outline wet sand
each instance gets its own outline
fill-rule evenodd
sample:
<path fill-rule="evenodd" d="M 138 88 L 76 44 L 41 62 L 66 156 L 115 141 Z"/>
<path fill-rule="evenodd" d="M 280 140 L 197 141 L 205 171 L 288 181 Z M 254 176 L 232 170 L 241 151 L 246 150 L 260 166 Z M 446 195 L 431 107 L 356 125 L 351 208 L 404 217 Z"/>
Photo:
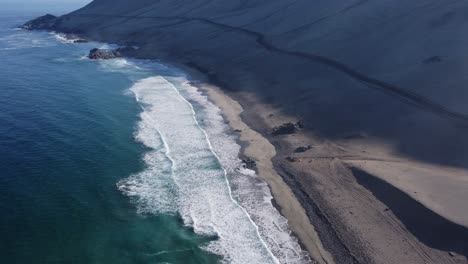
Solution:
<path fill-rule="evenodd" d="M 257 165 L 257 172 L 267 183 L 272 193 L 275 203 L 279 209 L 281 214 L 287 218 L 290 228 L 299 239 L 301 243 L 310 254 L 313 259 L 320 263 L 335 263 L 330 253 L 325 250 L 314 228 L 311 224 L 304 209 L 299 202 L 289 187 L 277 173 L 273 167 L 272 160 L 276 155 L 275 147 L 265 138 L 259 133 L 253 130 L 242 121 L 241 116 L 243 109 L 239 103 L 226 95 L 222 90 L 215 86 L 207 84 L 198 86 L 207 92 L 208 96 L 222 111 L 223 115 L 231 128 L 235 131 L 238 131 L 239 137 L 244 146 L 242 155 L 255 160 Z"/>

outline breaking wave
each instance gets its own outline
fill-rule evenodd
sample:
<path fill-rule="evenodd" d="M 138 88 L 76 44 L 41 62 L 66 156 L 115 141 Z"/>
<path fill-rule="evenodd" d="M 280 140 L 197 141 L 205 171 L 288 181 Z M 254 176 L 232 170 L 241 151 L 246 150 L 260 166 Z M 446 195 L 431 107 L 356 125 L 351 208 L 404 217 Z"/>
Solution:
<path fill-rule="evenodd" d="M 282 217 L 272 204 L 272 197 L 266 183 L 256 175 L 254 171 L 243 169 L 238 155 L 240 148 L 221 115 L 219 108 L 214 105 L 195 87 L 190 84 L 182 73 L 173 71 L 163 76 L 151 77 L 140 80 L 130 89 L 141 106 L 142 110 L 135 134 L 136 139 L 150 149 L 143 157 L 147 167 L 143 171 L 119 182 L 117 187 L 135 201 L 139 212 L 143 214 L 167 213 L 180 215 L 186 225 L 193 227 L 196 233 L 218 237 L 204 248 L 210 252 L 223 256 L 226 263 L 309 263 L 309 259 L 289 230 L 286 219 Z"/>

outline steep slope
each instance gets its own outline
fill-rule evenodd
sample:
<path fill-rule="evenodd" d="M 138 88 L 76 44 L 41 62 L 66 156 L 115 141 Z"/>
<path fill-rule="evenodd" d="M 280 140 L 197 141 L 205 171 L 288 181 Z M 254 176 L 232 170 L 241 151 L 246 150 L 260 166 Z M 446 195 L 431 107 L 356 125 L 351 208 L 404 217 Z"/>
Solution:
<path fill-rule="evenodd" d="M 236 81 L 247 78 L 252 79 L 253 85 L 242 84 L 242 89 L 267 94 L 264 99 L 285 105 L 285 109 L 313 121 L 316 132 L 326 137 L 339 137 L 344 132 L 365 132 L 395 143 L 400 153 L 420 159 L 467 167 L 467 140 L 460 136 L 460 126 L 468 125 L 467 92 L 463 85 L 467 79 L 465 71 L 466 38 L 461 34 L 468 25 L 462 14 L 468 5 L 462 1 L 412 1 L 406 4 L 399 1 L 238 1 L 113 1 L 97 0 L 86 7 L 63 18 L 60 24 L 61 29 L 82 31 L 92 37 L 115 42 L 132 42 L 142 47 L 141 54 L 154 55 L 163 53 L 173 57 L 191 61 L 217 75 L 219 80 L 225 80 L 233 87 L 240 89 Z M 392 122 L 378 122 L 392 112 Z M 427 140 L 444 142 L 444 144 L 426 145 Z M 294 109 L 288 109 L 286 104 L 294 102 Z M 320 118 L 325 113 L 329 118 Z M 407 123 L 414 123 L 409 129 Z M 286 93 L 288 100 L 283 100 Z"/>

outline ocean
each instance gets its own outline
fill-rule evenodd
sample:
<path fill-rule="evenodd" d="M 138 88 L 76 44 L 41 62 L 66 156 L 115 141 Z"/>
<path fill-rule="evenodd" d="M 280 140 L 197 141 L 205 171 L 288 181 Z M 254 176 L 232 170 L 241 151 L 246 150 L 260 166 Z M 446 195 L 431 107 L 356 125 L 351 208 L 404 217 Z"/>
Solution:
<path fill-rule="evenodd" d="M 243 169 L 236 137 L 223 120 L 221 113 L 191 81 L 190 77 L 177 68 L 154 61 L 123 59 L 93 61 L 86 58 L 87 51 L 96 47 L 107 48 L 113 45 L 97 43 L 74 44 L 54 33 L 25 31 L 14 28 L 35 16 L 10 13 L 0 14 L 0 250 L 3 263 L 277 263 L 308 263 L 309 259 L 290 232 L 286 221 L 275 208 L 267 184 L 252 171 Z"/>

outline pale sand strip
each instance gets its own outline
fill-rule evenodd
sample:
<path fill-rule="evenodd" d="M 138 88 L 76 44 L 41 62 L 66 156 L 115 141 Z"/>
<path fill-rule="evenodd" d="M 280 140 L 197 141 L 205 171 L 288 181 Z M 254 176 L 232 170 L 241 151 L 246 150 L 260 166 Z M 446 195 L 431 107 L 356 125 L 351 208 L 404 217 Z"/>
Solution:
<path fill-rule="evenodd" d="M 265 138 L 259 133 L 253 130 L 243 122 L 240 116 L 243 111 L 242 106 L 236 101 L 227 95 L 217 87 L 205 84 L 199 87 L 206 91 L 210 100 L 218 106 L 232 129 L 240 131 L 240 140 L 248 144 L 243 151 L 245 155 L 256 160 L 257 164 L 258 173 L 268 184 L 276 203 L 280 208 L 281 214 L 288 219 L 289 226 L 313 258 L 319 263 L 326 263 L 330 264 L 334 263 L 333 257 L 324 248 L 315 229 L 310 222 L 305 211 L 289 187 L 277 173 L 273 168 L 272 159 L 276 154 L 274 146 Z"/>

